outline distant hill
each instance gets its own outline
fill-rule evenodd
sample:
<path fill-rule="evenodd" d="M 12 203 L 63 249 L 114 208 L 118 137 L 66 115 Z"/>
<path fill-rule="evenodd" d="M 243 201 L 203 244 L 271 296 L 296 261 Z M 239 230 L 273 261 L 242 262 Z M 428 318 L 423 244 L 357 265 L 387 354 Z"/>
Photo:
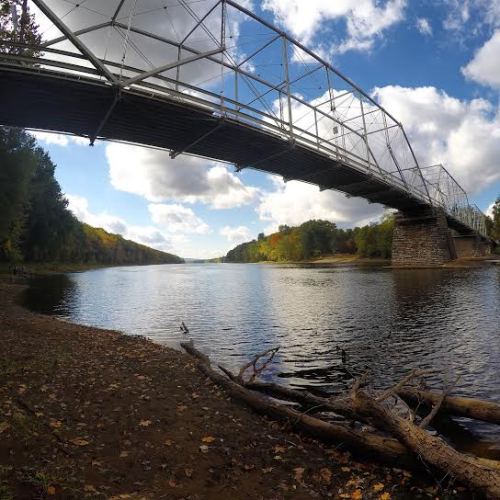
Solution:
<path fill-rule="evenodd" d="M 47 152 L 38 146 L 34 137 L 19 128 L 0 127 L 0 261 L 15 262 L 85 264 L 114 265 L 176 263 L 185 262 L 180 257 L 153 249 L 80 222 L 68 208 L 68 204 L 54 175 L 55 167 Z"/>
<path fill-rule="evenodd" d="M 147 264 L 155 264 L 184 263 L 184 259 L 172 254 L 160 251 L 126 239 L 119 235 L 110 233 L 101 228 L 96 228 L 82 223 L 82 229 L 84 237 L 78 260 L 85 263 L 92 263 L 122 265 L 132 264 L 136 265 Z"/>

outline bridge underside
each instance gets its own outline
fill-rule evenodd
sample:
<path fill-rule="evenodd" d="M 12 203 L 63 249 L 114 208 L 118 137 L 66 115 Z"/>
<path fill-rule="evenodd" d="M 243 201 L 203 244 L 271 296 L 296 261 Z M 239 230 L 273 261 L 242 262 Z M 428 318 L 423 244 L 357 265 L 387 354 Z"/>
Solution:
<path fill-rule="evenodd" d="M 282 176 L 287 180 L 299 180 L 317 185 L 324 189 L 333 189 L 399 210 L 400 214 L 395 230 L 394 259 L 396 264 L 435 265 L 456 257 L 449 227 L 463 235 L 471 234 L 470 228 L 456 218 L 434 208 L 401 187 L 372 174 L 298 142 L 291 143 L 285 137 L 274 134 L 246 120 L 223 119 L 207 107 L 197 106 L 142 90 L 123 89 L 118 100 L 115 88 L 105 82 L 78 75 L 61 75 L 50 71 L 29 67 L 22 71 L 2 67 L 0 71 L 0 124 L 5 125 L 70 133 L 91 138 L 96 137 L 150 146 L 172 151 L 176 154 L 186 153 L 232 163 L 239 168 L 252 168 Z"/>
<path fill-rule="evenodd" d="M 324 189 L 333 189 L 399 210 L 425 206 L 422 202 L 403 189 L 383 181 L 298 143 L 291 147 L 288 141 L 249 124 L 227 119 L 223 121 L 210 110 L 160 98 L 137 91 L 123 91 L 120 99 L 115 104 L 115 92 L 112 87 L 94 80 L 62 78 L 28 70 L 23 73 L 0 69 L 0 123 L 4 125 L 65 132 L 91 137 L 97 133 L 102 138 L 146 145 L 179 152 L 184 152 L 232 163 L 241 168 L 249 167 L 282 176 L 287 180 L 299 180 L 315 184 Z M 112 110 L 107 118 L 108 110 Z"/>

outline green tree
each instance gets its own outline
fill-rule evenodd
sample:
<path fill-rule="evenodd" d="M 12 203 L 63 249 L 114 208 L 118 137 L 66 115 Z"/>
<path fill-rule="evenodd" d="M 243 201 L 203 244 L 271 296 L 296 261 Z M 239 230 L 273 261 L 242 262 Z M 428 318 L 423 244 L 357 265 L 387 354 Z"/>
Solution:
<path fill-rule="evenodd" d="M 66 200 L 54 175 L 56 166 L 45 151 L 37 146 L 34 138 L 22 130 L 0 126 L 0 260 L 14 261 L 23 259 L 38 262 L 60 262 L 118 264 L 136 264 L 182 262 L 180 258 L 174 255 L 152 249 L 124 239 L 120 236 L 80 223 L 68 209 Z"/>
<path fill-rule="evenodd" d="M 12 54 L 22 54 L 27 56 L 36 57 L 40 56 L 40 51 L 37 47 L 41 45 L 41 36 L 39 33 L 39 28 L 35 21 L 35 17 L 30 12 L 27 0 L 0 0 L 0 52 Z"/>
<path fill-rule="evenodd" d="M 500 195 L 494 204 L 492 208 L 492 216 L 490 220 L 489 229 L 488 227 L 490 237 L 496 241 L 500 241 Z"/>
<path fill-rule="evenodd" d="M 33 137 L 20 130 L 0 127 L 0 227 L 0 260 L 21 260 L 20 240 L 25 226 L 25 217 L 31 177 L 36 167 L 36 160 L 32 153 L 35 143 Z"/>

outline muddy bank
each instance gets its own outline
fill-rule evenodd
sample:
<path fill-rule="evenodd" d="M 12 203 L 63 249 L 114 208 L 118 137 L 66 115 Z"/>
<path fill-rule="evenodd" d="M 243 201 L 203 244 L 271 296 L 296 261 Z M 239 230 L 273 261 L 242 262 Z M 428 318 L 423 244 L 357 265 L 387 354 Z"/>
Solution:
<path fill-rule="evenodd" d="M 32 313 L 17 305 L 14 299 L 21 289 L 20 285 L 0 284 L 0 499 L 17 498 L 211 498 L 215 499 L 348 498 L 400 498 L 471 497 L 466 491 L 446 479 L 438 485 L 442 478 L 414 477 L 406 471 L 353 461 L 349 454 L 336 445 L 327 446 L 294 433 L 290 426 L 279 425 L 256 415 L 228 398 L 226 394 L 200 374 L 186 355 L 154 344 L 144 339 L 125 336 L 115 332 L 82 327 Z"/>

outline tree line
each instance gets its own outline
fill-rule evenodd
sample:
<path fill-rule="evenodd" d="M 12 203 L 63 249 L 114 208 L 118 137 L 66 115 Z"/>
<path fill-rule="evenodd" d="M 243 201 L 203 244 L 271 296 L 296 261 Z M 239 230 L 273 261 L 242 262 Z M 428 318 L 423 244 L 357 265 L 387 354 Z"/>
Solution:
<path fill-rule="evenodd" d="M 260 232 L 256 240 L 241 244 L 228 252 L 224 260 L 228 262 L 293 261 L 307 260 L 337 253 L 350 254 L 356 254 L 362 257 L 371 257 L 390 258 L 391 253 L 394 218 L 393 214 L 387 214 L 382 218 L 381 223 L 347 229 L 338 228 L 335 223 L 325 220 L 311 220 L 295 227 L 285 225 L 279 226 L 279 231 L 267 236 Z"/>
<path fill-rule="evenodd" d="M 55 166 L 47 152 L 38 146 L 33 136 L 21 129 L 0 127 L 0 261 L 16 262 L 53 262 L 112 265 L 171 263 L 184 262 L 180 257 L 147 247 L 125 239 L 119 235 L 111 234 L 100 228 L 95 228 L 80 222 L 68 208 L 68 202 L 61 191 L 60 186 L 54 176 Z"/>
<path fill-rule="evenodd" d="M 335 223 L 324 220 L 311 220 L 295 227 L 290 227 L 286 225 L 279 226 L 279 231 L 265 237 L 264 233 L 259 234 L 257 239 L 240 244 L 228 252 L 224 259 L 225 262 L 253 262 L 272 261 L 276 262 L 309 260 L 337 253 L 356 255 L 360 257 L 367 257 L 390 258 L 391 254 L 394 225 L 394 214 L 386 214 L 379 223 L 347 229 L 338 228 Z M 492 217 L 487 217 L 487 227 L 489 236 L 496 241 L 500 241 L 500 196 L 492 208 Z"/>

